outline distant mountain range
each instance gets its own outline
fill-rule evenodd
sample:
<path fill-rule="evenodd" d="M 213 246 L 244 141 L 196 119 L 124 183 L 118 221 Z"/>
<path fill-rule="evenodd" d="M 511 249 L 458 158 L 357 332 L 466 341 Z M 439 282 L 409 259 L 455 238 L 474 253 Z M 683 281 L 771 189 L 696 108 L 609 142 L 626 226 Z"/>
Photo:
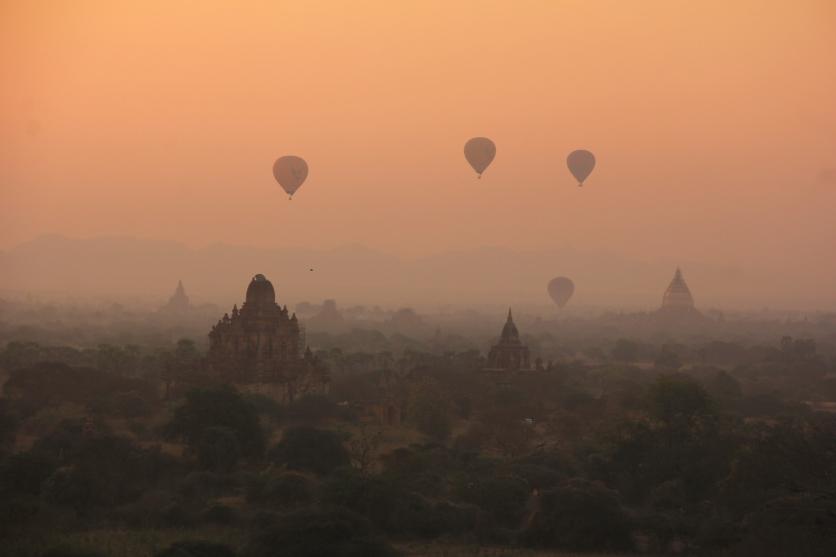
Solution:
<path fill-rule="evenodd" d="M 193 302 L 240 303 L 252 274 L 264 273 L 275 285 L 279 302 L 291 305 L 303 300 L 315 302 L 334 297 L 343 305 L 357 303 L 437 309 L 445 305 L 547 306 L 546 283 L 556 275 L 572 277 L 577 288 L 571 307 L 656 309 L 677 265 L 681 266 L 699 307 L 762 307 L 774 305 L 774 291 L 783 286 L 738 268 L 727 268 L 685 261 L 639 261 L 612 254 L 568 250 L 516 250 L 494 246 L 409 259 L 387 254 L 359 245 L 348 245 L 326 250 L 299 248 L 264 248 L 218 244 L 195 249 L 174 242 L 121 237 L 71 238 L 53 235 L 41 237 L 0 254 L 0 291 L 5 295 L 29 294 L 46 297 L 127 298 L 162 304 L 182 279 Z"/>

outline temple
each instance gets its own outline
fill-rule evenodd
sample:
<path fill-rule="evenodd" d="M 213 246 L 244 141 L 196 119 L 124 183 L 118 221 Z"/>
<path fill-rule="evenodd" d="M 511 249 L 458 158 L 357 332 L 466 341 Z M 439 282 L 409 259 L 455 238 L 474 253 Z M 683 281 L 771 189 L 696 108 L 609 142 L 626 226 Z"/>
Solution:
<path fill-rule="evenodd" d="M 682 275 L 681 270 L 677 268 L 674 276 L 663 296 L 662 304 L 657 313 L 662 316 L 669 317 L 701 317 L 700 313 L 695 307 L 692 295 Z"/>
<path fill-rule="evenodd" d="M 174 293 L 166 304 L 159 311 L 166 313 L 178 314 L 188 312 L 191 308 L 189 297 L 186 294 L 182 281 L 178 281 L 178 284 Z"/>
<path fill-rule="evenodd" d="M 488 365 L 486 370 L 491 371 L 503 371 L 526 370 L 530 370 L 530 357 L 528 347 L 523 344 L 520 338 L 518 330 L 513 320 L 511 309 L 509 308 L 507 319 L 502 331 L 499 341 L 491 349 L 488 356 Z"/>
<path fill-rule="evenodd" d="M 289 316 L 287 306 L 281 307 L 276 303 L 273 285 L 264 275 L 256 274 L 247 288 L 245 301 L 240 309 L 234 305 L 231 315 L 225 314 L 212 329 L 209 335 L 210 345 L 207 360 L 208 371 L 214 378 L 241 386 L 245 390 L 260 392 L 286 402 L 304 394 L 327 392 L 329 380 L 327 372 L 318 363 L 310 350 L 305 347 L 304 331 L 295 314 Z"/>

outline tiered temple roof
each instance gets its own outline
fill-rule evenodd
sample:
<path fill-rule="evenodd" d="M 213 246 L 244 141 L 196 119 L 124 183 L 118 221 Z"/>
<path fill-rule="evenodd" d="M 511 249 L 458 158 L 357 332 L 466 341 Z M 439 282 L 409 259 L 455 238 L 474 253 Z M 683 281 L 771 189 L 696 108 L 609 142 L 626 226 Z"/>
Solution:
<path fill-rule="evenodd" d="M 664 316 L 671 316 L 676 317 L 685 316 L 696 317 L 701 316 L 700 312 L 695 308 L 694 300 L 690 290 L 686 283 L 682 274 L 681 270 L 677 268 L 673 277 L 663 296 L 662 304 L 658 313 Z"/>
<path fill-rule="evenodd" d="M 191 307 L 189 298 L 186 294 L 182 281 L 178 281 L 178 284 L 174 293 L 170 298 L 166 305 L 161 308 L 163 312 L 176 313 L 182 313 L 188 311 Z"/>
<path fill-rule="evenodd" d="M 264 275 L 258 274 L 253 277 L 247 289 L 245 301 L 240 309 L 235 304 L 231 315 L 225 314 L 211 330 L 208 363 L 209 370 L 221 380 L 241 384 L 271 384 L 283 386 L 280 395 L 291 401 L 296 394 L 321 390 L 327 383 L 327 376 L 317 364 L 310 350 L 305 350 L 303 330 L 295 314 L 289 315 L 286 305 L 281 307 L 275 302 L 275 291 L 272 284 Z"/>
<path fill-rule="evenodd" d="M 523 344 L 520 338 L 518 330 L 513 320 L 511 308 L 509 308 L 506 322 L 504 326 L 498 343 L 491 348 L 488 357 L 488 365 L 486 369 L 491 370 L 525 370 L 530 369 L 530 357 L 528 347 Z"/>

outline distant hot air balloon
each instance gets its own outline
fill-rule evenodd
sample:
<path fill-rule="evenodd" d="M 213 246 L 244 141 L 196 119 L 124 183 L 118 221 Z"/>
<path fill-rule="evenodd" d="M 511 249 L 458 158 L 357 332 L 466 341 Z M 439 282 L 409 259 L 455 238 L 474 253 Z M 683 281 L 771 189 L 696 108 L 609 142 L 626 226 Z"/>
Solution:
<path fill-rule="evenodd" d="M 574 283 L 568 277 L 558 277 L 551 280 L 548 284 L 547 289 L 550 296 L 557 305 L 560 308 L 564 307 L 574 293 Z"/>
<path fill-rule="evenodd" d="M 570 171 L 577 180 L 579 186 L 583 186 L 583 183 L 590 174 L 594 168 L 596 163 L 595 156 L 590 151 L 584 150 L 575 150 L 567 156 L 567 164 Z"/>
<path fill-rule="evenodd" d="M 496 152 L 496 147 L 492 140 L 484 137 L 476 137 L 467 141 L 464 147 L 464 153 L 468 162 L 477 173 L 479 178 L 491 163 L 495 156 Z"/>
<path fill-rule="evenodd" d="M 273 174 L 276 180 L 291 198 L 304 182 L 308 174 L 308 165 L 302 158 L 295 156 L 289 155 L 278 158 L 273 165 Z"/>

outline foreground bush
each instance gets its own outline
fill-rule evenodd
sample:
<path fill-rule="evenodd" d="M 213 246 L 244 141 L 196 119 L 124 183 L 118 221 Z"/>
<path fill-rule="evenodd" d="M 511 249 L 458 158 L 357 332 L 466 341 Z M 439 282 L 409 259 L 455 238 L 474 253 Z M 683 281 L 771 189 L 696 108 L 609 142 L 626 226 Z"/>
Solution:
<path fill-rule="evenodd" d="M 260 457 L 264 447 L 264 433 L 260 424 L 257 409 L 230 386 L 217 388 L 193 389 L 187 393 L 185 402 L 177 408 L 172 419 L 165 429 L 168 438 L 181 440 L 193 448 L 198 448 L 203 444 L 209 444 L 203 448 L 209 453 L 213 453 L 212 443 L 232 443 L 225 438 L 221 439 L 221 431 L 233 434 L 240 449 L 241 454 L 248 457 Z M 209 433 L 210 428 L 218 428 Z"/>
<path fill-rule="evenodd" d="M 286 472 L 277 474 L 273 472 L 266 472 L 253 478 L 247 488 L 247 500 L 253 503 L 262 504 L 276 508 L 291 508 L 308 505 L 313 501 L 315 486 L 313 481 L 306 476 L 297 472 Z"/>
<path fill-rule="evenodd" d="M 342 469 L 324 481 L 321 490 L 321 497 L 326 503 L 349 509 L 366 517 L 379 529 L 393 536 L 416 536 L 420 538 L 434 538 L 445 535 L 455 535 L 473 531 L 478 521 L 478 509 L 472 506 L 460 506 L 429 499 L 418 493 L 408 490 L 394 482 L 383 477 L 366 475 L 351 469 Z"/>
<path fill-rule="evenodd" d="M 264 526 L 261 532 L 255 535 L 249 544 L 245 556 L 250 557 L 393 557 L 398 554 L 387 543 L 373 535 L 370 523 L 365 518 L 343 509 L 314 509 L 308 508 L 279 517 Z"/>
<path fill-rule="evenodd" d="M 771 501 L 762 509 L 754 512 L 747 516 L 744 522 L 745 533 L 743 539 L 732 550 L 730 554 L 736 557 L 755 555 L 763 557 L 776 557 L 790 555 L 809 557 L 823 557 L 836 555 L 836 497 L 832 494 L 821 494 L 801 493 Z"/>
<path fill-rule="evenodd" d="M 544 491 L 539 497 L 537 507 L 523 533 L 523 540 L 528 545 L 572 551 L 623 551 L 632 549 L 630 521 L 619 503 L 616 493 L 599 484 L 581 480 L 572 480 L 563 486 L 555 489 Z"/>
<path fill-rule="evenodd" d="M 202 541 L 182 541 L 171 544 L 168 548 L 156 553 L 154 557 L 236 557 L 236 553 L 227 545 L 212 542 Z"/>
<path fill-rule="evenodd" d="M 343 445 L 341 436 L 336 432 L 303 426 L 286 429 L 281 441 L 270 451 L 270 458 L 272 462 L 292 470 L 308 471 L 322 475 L 327 474 L 336 469 L 350 465 L 350 457 Z"/>

